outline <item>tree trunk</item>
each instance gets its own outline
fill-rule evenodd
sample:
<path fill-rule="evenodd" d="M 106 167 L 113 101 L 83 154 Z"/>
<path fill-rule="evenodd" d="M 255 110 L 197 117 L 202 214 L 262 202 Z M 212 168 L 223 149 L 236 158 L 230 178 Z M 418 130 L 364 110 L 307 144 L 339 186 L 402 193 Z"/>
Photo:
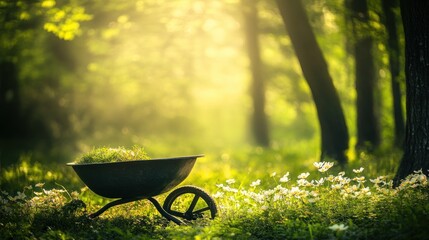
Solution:
<path fill-rule="evenodd" d="M 302 71 L 306 80 L 309 85 L 316 106 L 321 132 L 321 158 L 329 157 L 337 160 L 341 164 L 347 163 L 347 159 L 345 152 L 348 148 L 349 137 L 347 128 L 339 97 L 333 84 L 333 82 L 329 73 L 327 64 L 320 49 L 307 17 L 306 13 L 300 0 L 277 0 L 277 4 L 279 9 L 296 54 L 300 63 Z"/>
<path fill-rule="evenodd" d="M 0 117 L 0 138 L 10 138 L 19 137 L 25 133 L 25 125 L 23 124 L 22 117 L 20 100 L 19 93 L 18 75 L 16 66 L 13 62 L 7 61 L 0 61 Z"/>
<path fill-rule="evenodd" d="M 402 105 L 402 95 L 401 93 L 399 76 L 400 72 L 400 57 L 399 40 L 397 28 L 397 24 L 395 12 L 395 8 L 397 7 L 397 1 L 393 0 L 382 0 L 382 6 L 384 14 L 384 23 L 386 28 L 387 34 L 387 42 L 389 58 L 389 63 L 391 78 L 392 95 L 393 101 L 394 124 L 395 138 L 394 143 L 396 147 L 402 148 L 404 139 L 405 127 Z"/>
<path fill-rule="evenodd" d="M 370 150 L 374 147 L 377 147 L 380 143 L 379 118 L 375 106 L 375 73 L 372 49 L 373 43 L 372 37 L 368 34 L 369 18 L 367 0 L 352 0 L 348 5 L 350 8 L 354 41 L 355 74 L 356 78 L 356 88 L 357 98 L 356 102 L 357 114 L 357 143 L 356 148 L 361 149 Z"/>
<path fill-rule="evenodd" d="M 245 34 L 246 34 L 247 51 L 250 63 L 250 68 L 252 76 L 251 97 L 252 95 L 253 105 L 252 129 L 256 143 L 262 146 L 269 146 L 269 137 L 267 119 L 265 111 L 265 88 L 260 51 L 258 24 L 257 0 L 243 0 L 242 2 L 244 17 Z"/>
<path fill-rule="evenodd" d="M 404 153 L 398 170 L 394 180 L 395 185 L 398 185 L 400 180 L 403 179 L 414 171 L 422 169 L 426 175 L 429 168 L 429 27 L 429 1 L 425 0 L 401 0 L 400 5 L 404 28 L 405 38 L 405 64 L 406 84 L 407 116 L 405 138 Z"/>

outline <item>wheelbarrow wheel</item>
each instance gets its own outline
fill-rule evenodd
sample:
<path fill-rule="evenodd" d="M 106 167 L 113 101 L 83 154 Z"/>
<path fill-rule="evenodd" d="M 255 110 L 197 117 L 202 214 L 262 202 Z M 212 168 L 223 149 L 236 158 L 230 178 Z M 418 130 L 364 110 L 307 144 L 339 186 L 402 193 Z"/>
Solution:
<path fill-rule="evenodd" d="M 174 216 L 182 218 L 188 220 L 195 220 L 199 218 L 209 217 L 211 219 L 215 218 L 217 214 L 217 206 L 214 200 L 210 195 L 200 188 L 193 186 L 183 186 L 176 189 L 169 194 L 166 198 L 163 205 L 164 210 L 170 214 Z"/>

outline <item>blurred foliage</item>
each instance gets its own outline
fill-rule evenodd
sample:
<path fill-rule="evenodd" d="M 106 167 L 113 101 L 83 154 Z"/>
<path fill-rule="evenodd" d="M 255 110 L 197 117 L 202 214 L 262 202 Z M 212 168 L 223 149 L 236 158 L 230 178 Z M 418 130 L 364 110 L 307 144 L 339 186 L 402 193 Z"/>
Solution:
<path fill-rule="evenodd" d="M 12 137 L 2 137 L 2 162 L 17 162 L 20 154 L 10 155 L 9 152 L 37 149 L 64 149 L 69 161 L 78 153 L 87 151 L 94 146 L 119 145 L 169 146 L 165 152 L 156 152 L 155 155 L 171 155 L 218 151 L 225 149 L 245 146 L 253 143 L 249 130 L 250 108 L 248 64 L 243 44 L 242 12 L 238 1 L 156 1 L 142 0 L 134 2 L 112 1 L 28 1 L 0 1 L 2 61 L 8 61 L 16 67 L 16 84 L 16 89 L 5 90 L 6 105 L 16 101 L 18 114 L 8 113 L 17 125 L 13 128 L 2 124 L 4 129 L 13 129 Z M 312 141 L 319 138 L 316 114 L 309 89 L 301 75 L 300 68 L 275 5 L 270 2 L 259 1 L 258 6 L 260 12 L 262 57 L 267 85 L 267 110 L 273 144 L 285 147 L 296 141 Z M 320 45 L 329 64 L 330 71 L 341 98 L 352 137 L 355 131 L 354 83 L 351 76 L 353 66 L 344 46 L 347 29 L 344 19 L 345 10 L 341 1 L 304 1 Z M 389 87 L 386 50 L 383 40 L 385 35 L 383 26 L 380 22 L 380 7 L 372 6 L 370 33 L 379 37 L 377 51 L 380 97 L 384 142 L 389 146 L 392 138 L 391 96 Z"/>

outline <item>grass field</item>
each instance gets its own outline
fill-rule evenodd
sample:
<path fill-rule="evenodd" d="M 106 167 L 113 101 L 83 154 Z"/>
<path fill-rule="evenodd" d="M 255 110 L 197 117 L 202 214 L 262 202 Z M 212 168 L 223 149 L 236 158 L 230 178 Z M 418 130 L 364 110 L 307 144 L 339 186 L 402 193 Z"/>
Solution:
<path fill-rule="evenodd" d="M 59 163 L 41 163 L 31 155 L 22 155 L 20 163 L 1 169 L 0 222 L 0 239 L 429 239 L 429 189 L 426 173 L 418 172 L 406 179 L 399 188 L 393 189 L 391 182 L 400 153 L 388 152 L 373 155 L 359 154 L 344 170 L 328 162 L 318 163 L 315 157 L 290 150 L 250 148 L 209 154 L 198 160 L 191 174 L 181 185 L 194 185 L 205 189 L 217 202 L 219 213 L 215 220 L 201 219 L 179 226 L 164 219 L 147 200 L 138 201 L 111 208 L 98 218 L 90 219 L 86 216 L 110 201 L 91 192 L 78 178 L 71 168 Z M 162 203 L 167 194 L 156 197 Z"/>

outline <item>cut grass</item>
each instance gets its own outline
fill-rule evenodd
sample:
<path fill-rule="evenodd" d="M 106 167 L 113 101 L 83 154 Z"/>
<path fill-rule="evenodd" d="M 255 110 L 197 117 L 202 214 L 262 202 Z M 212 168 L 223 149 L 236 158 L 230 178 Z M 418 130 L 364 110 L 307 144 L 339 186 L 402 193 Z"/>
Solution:
<path fill-rule="evenodd" d="M 144 148 L 139 146 L 133 146 L 130 150 L 123 147 L 112 148 L 108 147 L 104 147 L 96 148 L 84 154 L 74 162 L 80 164 L 85 163 L 97 163 L 118 162 L 122 161 L 143 160 L 148 160 L 151 158 L 147 154 Z"/>

